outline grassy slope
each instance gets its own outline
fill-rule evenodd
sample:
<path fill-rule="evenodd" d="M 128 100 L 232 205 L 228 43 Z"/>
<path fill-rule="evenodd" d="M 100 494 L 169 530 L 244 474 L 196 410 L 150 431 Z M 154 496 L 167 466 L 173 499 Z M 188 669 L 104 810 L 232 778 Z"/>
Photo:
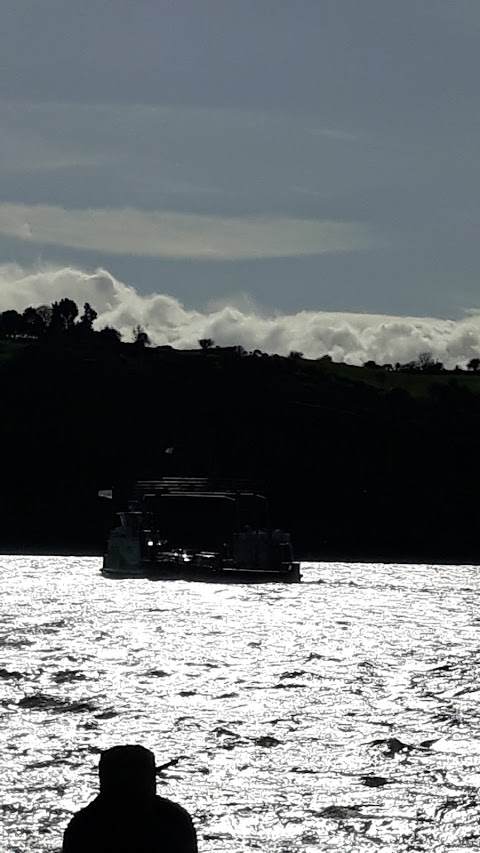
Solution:
<path fill-rule="evenodd" d="M 440 374 L 407 373 L 362 367 L 339 363 L 331 363 L 320 361 L 310 361 L 304 360 L 305 370 L 318 370 L 330 375 L 334 378 L 349 383 L 355 384 L 360 382 L 378 390 L 389 392 L 396 389 L 400 389 L 416 398 L 424 398 L 429 396 L 432 388 L 436 386 L 441 387 L 453 382 L 460 387 L 476 394 L 480 392 L 480 374 L 462 373 L 457 373 L 453 371 L 446 371 Z"/>
<path fill-rule="evenodd" d="M 446 371 L 440 374 L 407 373 L 355 366 L 343 363 L 336 363 L 321 359 L 317 360 L 301 359 L 294 362 L 277 356 L 267 360 L 289 363 L 289 373 L 296 375 L 300 385 L 311 386 L 311 391 L 322 377 L 338 382 L 347 390 L 348 386 L 358 386 L 359 382 L 378 391 L 389 392 L 396 389 L 400 389 L 415 398 L 427 398 L 435 386 L 441 387 L 453 382 L 459 387 L 478 395 L 480 391 L 480 374 L 462 372 Z M 159 362 L 182 363 L 189 362 L 193 365 L 206 358 L 209 364 L 227 364 L 222 350 L 211 350 L 206 355 L 200 351 L 188 351 L 152 348 L 149 352 L 152 359 Z M 0 341 L 0 367 L 20 355 L 30 345 L 20 341 Z M 121 348 L 122 358 L 127 361 L 137 361 L 132 345 L 122 343 Z"/>

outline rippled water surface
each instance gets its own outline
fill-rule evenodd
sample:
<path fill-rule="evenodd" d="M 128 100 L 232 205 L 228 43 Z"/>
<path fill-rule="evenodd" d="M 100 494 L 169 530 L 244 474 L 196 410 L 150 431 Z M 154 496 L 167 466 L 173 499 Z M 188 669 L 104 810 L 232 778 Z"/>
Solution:
<path fill-rule="evenodd" d="M 0 557 L 3 593 L 0 629 L 1 851 L 59 851 L 64 828 L 72 812 L 88 802 L 96 792 L 98 751 L 114 744 L 137 741 L 154 750 L 159 764 L 178 757 L 178 763 L 160 776 L 158 792 L 185 805 L 195 818 L 201 851 L 275 850 L 402 851 L 480 850 L 480 715 L 479 568 L 472 567 L 420 566 L 316 563 L 303 565 L 304 581 L 301 585 L 235 586 L 102 578 L 98 559 Z"/>

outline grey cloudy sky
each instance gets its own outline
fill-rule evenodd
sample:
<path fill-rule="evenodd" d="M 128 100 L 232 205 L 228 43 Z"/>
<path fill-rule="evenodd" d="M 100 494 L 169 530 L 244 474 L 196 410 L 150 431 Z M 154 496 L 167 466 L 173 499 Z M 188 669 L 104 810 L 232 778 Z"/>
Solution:
<path fill-rule="evenodd" d="M 466 312 L 479 309 L 480 139 L 480 5 L 477 0 L 155 0 L 83 0 L 3 0 L 0 11 L 0 259 L 25 270 L 74 268 L 88 274 L 100 266 L 142 295 L 160 291 L 183 302 L 188 310 L 204 311 L 217 304 L 254 304 L 260 312 L 348 312 L 461 319 Z"/>

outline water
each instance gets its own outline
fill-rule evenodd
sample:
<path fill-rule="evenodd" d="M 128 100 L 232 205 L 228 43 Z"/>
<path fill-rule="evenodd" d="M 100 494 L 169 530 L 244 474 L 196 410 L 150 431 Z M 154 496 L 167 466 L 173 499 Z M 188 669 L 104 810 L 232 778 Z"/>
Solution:
<path fill-rule="evenodd" d="M 195 818 L 201 851 L 295 851 L 300 850 L 377 851 L 451 851 L 480 849 L 480 712 L 479 569 L 472 567 L 419 566 L 316 563 L 304 566 L 304 583 L 299 585 L 227 586 L 135 580 L 112 581 L 101 578 L 98 559 L 0 557 L 3 593 L 0 632 L 0 786 L 2 851 L 59 851 L 64 828 L 72 812 L 95 796 L 98 750 L 118 743 L 139 742 L 155 751 L 158 765 L 176 757 L 179 764 L 163 772 L 158 791 L 186 806 Z"/>

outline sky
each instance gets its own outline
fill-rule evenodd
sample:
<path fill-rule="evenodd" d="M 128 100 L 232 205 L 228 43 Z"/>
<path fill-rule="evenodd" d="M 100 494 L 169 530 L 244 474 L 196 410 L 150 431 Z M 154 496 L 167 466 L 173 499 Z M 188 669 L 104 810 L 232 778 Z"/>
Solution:
<path fill-rule="evenodd" d="M 477 0 L 141 0 L 82 0 L 4 0 L 0 9 L 0 311 L 68 296 L 95 304 L 102 322 L 116 322 L 126 336 L 137 321 L 146 326 L 153 342 L 189 346 L 208 333 L 219 343 L 245 345 L 283 352 L 298 348 L 313 358 L 330 352 L 335 359 L 361 363 L 364 358 L 403 360 L 428 350 L 448 364 L 480 354 L 479 230 L 480 218 L 480 106 L 478 96 L 480 61 L 480 5 Z"/>

